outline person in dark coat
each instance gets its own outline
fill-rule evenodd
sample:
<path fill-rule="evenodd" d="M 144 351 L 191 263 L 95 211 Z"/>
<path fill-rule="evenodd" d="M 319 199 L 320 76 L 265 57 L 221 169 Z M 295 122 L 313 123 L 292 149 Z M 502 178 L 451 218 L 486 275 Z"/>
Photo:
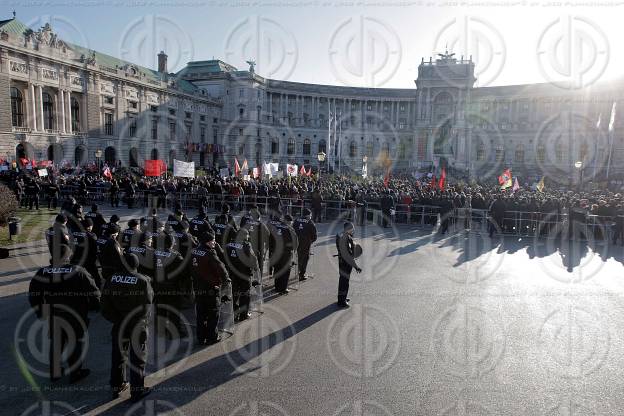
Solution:
<path fill-rule="evenodd" d="M 91 211 L 85 214 L 85 217 L 91 219 L 93 223 L 93 231 L 98 237 L 102 236 L 101 230 L 103 225 L 106 224 L 106 220 L 104 218 L 101 213 L 98 212 L 98 205 L 94 203 L 91 207 Z"/>
<path fill-rule="evenodd" d="M 336 235 L 336 247 L 338 251 L 339 271 L 339 280 L 337 301 L 337 305 L 342 308 L 349 308 L 349 297 L 348 299 L 349 281 L 352 270 L 355 269 L 357 273 L 361 273 L 361 269 L 357 264 L 355 260 L 356 256 L 356 246 L 353 239 L 354 227 L 351 222 L 345 222 L 343 232 Z"/>
<path fill-rule="evenodd" d="M 76 383 L 90 374 L 90 370 L 82 367 L 86 352 L 83 348 L 89 321 L 87 312 L 99 309 L 100 293 L 96 284 L 88 273 L 83 267 L 71 264 L 72 251 L 68 245 L 61 245 L 50 260 L 50 265 L 39 269 L 30 283 L 28 299 L 38 318 L 48 320 L 49 325 L 50 347 L 49 353 L 50 365 L 50 379 L 55 382 L 63 376 L 63 360 L 64 350 L 68 348 L 66 365 L 70 383 Z"/>
<path fill-rule="evenodd" d="M 276 292 L 282 294 L 287 294 L 289 291 L 288 286 L 290 274 L 293 264 L 293 253 L 297 248 L 298 244 L 296 231 L 292 228 L 292 219 L 290 215 L 286 215 L 283 220 L 274 220 L 269 223 L 269 228 L 271 237 L 269 247 L 269 263 L 274 279 Z"/>
<path fill-rule="evenodd" d="M 238 232 L 235 240 L 225 245 L 224 249 L 227 269 L 229 275 L 232 280 L 233 301 L 235 320 L 240 321 L 248 319 L 250 316 L 249 312 L 250 308 L 251 294 L 251 288 L 259 283 L 254 276 L 259 269 L 257 260 L 249 241 L 249 235 L 247 231 L 243 229 Z"/>
<path fill-rule="evenodd" d="M 89 273 L 99 288 L 101 288 L 103 284 L 101 275 L 97 265 L 98 256 L 97 237 L 92 231 L 93 227 L 93 223 L 90 218 L 82 219 L 82 230 L 75 231 L 73 232 L 74 246 L 74 250 L 71 262 L 72 264 L 84 267 Z"/>
<path fill-rule="evenodd" d="M 197 336 L 197 344 L 202 345 L 210 345 L 220 341 L 221 339 L 218 333 L 218 325 L 220 313 L 221 302 L 231 300 L 226 295 L 222 298 L 221 291 L 230 281 L 227 269 L 224 263 L 225 258 L 221 248 L 217 245 L 214 234 L 207 232 L 200 236 L 200 245 L 192 251 L 192 273 L 195 292 Z"/>
<path fill-rule="evenodd" d="M 122 392 L 130 387 L 132 401 L 138 401 L 151 392 L 151 388 L 146 388 L 144 384 L 145 369 L 147 357 L 147 349 L 148 329 L 150 317 L 150 308 L 154 298 L 154 293 L 148 276 L 143 275 L 138 272 L 139 260 L 135 254 L 126 254 L 124 260 L 124 270 L 117 271 L 106 281 L 102 293 L 102 316 L 113 324 L 111 331 L 112 344 L 110 384 L 112 390 L 113 398 L 118 398 Z M 130 383 L 127 382 L 126 367 L 129 356 Z"/>
<path fill-rule="evenodd" d="M 299 280 L 302 281 L 307 280 L 306 274 L 308 262 L 309 262 L 311 245 L 317 240 L 317 230 L 312 218 L 312 212 L 307 208 L 303 210 L 303 215 L 294 221 L 293 227 L 297 235 L 298 243 L 297 252 Z"/>

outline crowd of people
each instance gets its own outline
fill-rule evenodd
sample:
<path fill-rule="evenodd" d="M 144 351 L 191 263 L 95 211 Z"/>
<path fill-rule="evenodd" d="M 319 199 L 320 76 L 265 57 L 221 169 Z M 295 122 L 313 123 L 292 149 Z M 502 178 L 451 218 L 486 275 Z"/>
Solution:
<path fill-rule="evenodd" d="M 200 347 L 220 342 L 219 330 L 229 325 L 220 314 L 227 309 L 235 322 L 249 319 L 255 302 L 262 302 L 264 278 L 272 278 L 276 295 L 286 295 L 293 281 L 305 281 L 311 246 L 318 237 L 311 210 L 306 210 L 296 219 L 278 212 L 272 212 L 267 222 L 263 219 L 257 206 L 250 206 L 237 223 L 227 203 L 222 204 L 220 213 L 211 221 L 203 209 L 190 219 L 179 205 L 164 221 L 160 219 L 156 208 L 146 217 L 128 219 L 124 228 L 118 215 L 113 214 L 107 222 L 95 203 L 87 213 L 73 196 L 63 200 L 54 223 L 45 233 L 50 255 L 50 264 L 38 270 L 30 283 L 29 300 L 39 317 L 50 321 L 51 334 L 50 351 L 50 379 L 56 381 L 68 373 L 70 383 L 75 383 L 89 375 L 89 370 L 83 366 L 82 339 L 88 329 L 88 315 L 90 311 L 101 310 L 102 316 L 112 323 L 112 351 L 110 385 L 115 398 L 129 388 L 132 400 L 139 400 L 150 392 L 144 382 L 150 312 L 154 304 L 157 333 L 150 336 L 191 337 L 181 311 L 194 306 L 196 319 L 195 343 Z M 347 234 L 336 241 L 345 253 L 353 251 Z M 348 265 L 354 263 L 341 255 L 341 262 Z M 130 378 L 126 377 L 126 364 L 129 359 Z M 66 363 L 62 358 L 65 350 L 70 350 Z M 339 304 L 347 308 L 346 301 L 339 296 Z M 60 319 L 65 325 L 52 324 Z"/>

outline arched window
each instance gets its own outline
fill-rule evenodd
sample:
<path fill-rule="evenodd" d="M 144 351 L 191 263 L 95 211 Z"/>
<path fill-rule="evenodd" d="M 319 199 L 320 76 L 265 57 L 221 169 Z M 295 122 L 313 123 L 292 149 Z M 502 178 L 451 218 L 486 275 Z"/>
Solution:
<path fill-rule="evenodd" d="M 158 160 L 159 158 L 159 153 L 158 149 L 154 148 L 153 148 L 151 152 L 151 160 Z"/>
<path fill-rule="evenodd" d="M 274 154 L 278 154 L 279 152 L 279 144 L 278 140 L 274 138 L 271 143 L 271 153 Z"/>
<path fill-rule="evenodd" d="M 483 142 L 481 141 L 479 141 L 478 145 L 477 143 L 476 160 L 479 161 L 483 161 L 485 158 L 485 146 Z"/>
<path fill-rule="evenodd" d="M 555 145 L 555 155 L 556 161 L 557 163 L 561 163 L 563 160 L 563 145 L 559 142 L 558 141 Z"/>
<path fill-rule="evenodd" d="M 322 138 L 319 142 L 318 147 L 318 152 L 321 153 L 321 152 L 326 153 L 327 149 L 326 148 L 326 141 L 323 139 Z"/>
<path fill-rule="evenodd" d="M 373 157 L 374 151 L 374 146 L 373 142 L 368 142 L 366 146 L 366 151 L 367 157 Z"/>
<path fill-rule="evenodd" d="M 87 152 L 85 147 L 83 146 L 79 146 L 75 148 L 74 160 L 75 158 L 75 165 L 78 166 L 84 165 L 87 161 Z"/>
<path fill-rule="evenodd" d="M 289 138 L 288 140 L 287 147 L 287 154 L 290 155 L 294 154 L 295 152 L 295 141 L 293 138 Z"/>
<path fill-rule="evenodd" d="M 385 157 L 389 157 L 390 153 L 390 147 L 388 143 L 384 143 L 382 147 L 382 152 L 384 156 Z"/>
<path fill-rule="evenodd" d="M 353 141 L 352 141 L 349 146 L 349 157 L 353 158 L 357 156 L 357 144 Z"/>
<path fill-rule="evenodd" d="M 520 144 L 516 146 L 515 153 L 515 161 L 516 163 L 520 163 L 524 162 L 525 153 L 524 148 L 525 147 L 521 144 Z"/>
<path fill-rule="evenodd" d="M 47 159 L 54 162 L 56 164 L 58 164 L 62 162 L 64 154 L 63 148 L 61 144 L 57 143 L 49 146 L 47 150 Z"/>
<path fill-rule="evenodd" d="M 500 145 L 496 147 L 495 152 L 495 157 L 497 162 L 502 162 L 504 158 L 504 150 L 502 146 L 503 145 Z"/>
<path fill-rule="evenodd" d="M 132 167 L 138 167 L 138 151 L 136 147 L 132 147 L 129 151 L 129 166 Z"/>
<path fill-rule="evenodd" d="M 44 92 L 42 95 L 43 111 L 44 125 L 44 129 L 50 130 L 54 129 L 54 105 L 52 97 L 48 93 Z"/>
<path fill-rule="evenodd" d="M 12 126 L 17 127 L 23 127 L 23 102 L 22 93 L 16 87 L 12 87 L 10 92 L 11 96 L 12 123 Z"/>
<path fill-rule="evenodd" d="M 306 138 L 303 143 L 303 154 L 306 155 L 310 155 L 311 153 L 311 143 L 310 139 Z"/>
<path fill-rule="evenodd" d="M 401 142 L 398 147 L 398 158 L 402 160 L 404 160 L 406 157 L 406 147 L 405 143 Z"/>
<path fill-rule="evenodd" d="M 104 159 L 106 163 L 110 166 L 115 166 L 117 157 L 116 154 L 116 150 L 114 147 L 110 146 L 105 149 Z"/>
<path fill-rule="evenodd" d="M 536 155 L 537 161 L 541 163 L 542 163 L 545 161 L 546 149 L 544 145 L 540 144 L 537 148 Z"/>
<path fill-rule="evenodd" d="M 71 121 L 72 131 L 75 132 L 80 132 L 80 108 L 78 100 L 72 96 L 71 101 Z"/>

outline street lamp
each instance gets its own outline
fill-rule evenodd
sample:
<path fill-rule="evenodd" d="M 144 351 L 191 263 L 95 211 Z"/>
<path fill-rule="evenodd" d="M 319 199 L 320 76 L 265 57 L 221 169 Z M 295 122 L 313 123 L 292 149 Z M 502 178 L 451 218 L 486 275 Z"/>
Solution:
<path fill-rule="evenodd" d="M 101 149 L 97 149 L 95 152 L 95 157 L 97 161 L 98 173 L 100 172 L 101 168 L 100 164 L 100 160 L 102 156 L 102 151 Z"/>
<path fill-rule="evenodd" d="M 326 154 L 322 151 L 317 154 L 317 158 L 319 162 L 319 180 L 321 175 L 322 164 L 325 160 L 326 158 Z"/>

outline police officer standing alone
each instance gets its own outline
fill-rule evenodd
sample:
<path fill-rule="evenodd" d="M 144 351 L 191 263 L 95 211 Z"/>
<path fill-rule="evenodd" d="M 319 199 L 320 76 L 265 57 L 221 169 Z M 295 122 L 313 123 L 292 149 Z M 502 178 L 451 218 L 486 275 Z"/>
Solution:
<path fill-rule="evenodd" d="M 355 259 L 359 253 L 356 253 L 356 245 L 353 240 L 354 226 L 351 222 L 346 222 L 344 225 L 344 231 L 336 236 L 336 246 L 338 251 L 339 267 L 338 301 L 337 305 L 342 308 L 347 308 L 351 305 L 348 304 L 348 295 L 350 275 L 353 269 L 355 269 L 357 273 L 361 273 L 361 268 L 356 264 Z"/>
<path fill-rule="evenodd" d="M 90 374 L 90 370 L 82 367 L 86 352 L 83 353 L 83 346 L 89 321 L 87 312 L 99 309 L 100 293 L 95 283 L 87 271 L 80 266 L 70 264 L 72 252 L 68 245 L 60 245 L 54 252 L 49 265 L 38 270 L 30 283 L 29 290 L 29 302 L 39 319 L 48 319 L 50 341 L 49 360 L 51 381 L 58 381 L 65 372 L 63 368 L 63 351 L 68 347 L 67 370 L 71 383 L 77 382 Z"/>
<path fill-rule="evenodd" d="M 312 218 L 312 212 L 307 208 L 303 210 L 302 217 L 295 220 L 293 227 L 297 235 L 298 241 L 297 251 L 298 261 L 299 280 L 303 281 L 307 280 L 306 273 L 308 263 L 310 256 L 310 250 L 312 243 L 317 240 L 317 230 Z"/>
<path fill-rule="evenodd" d="M 102 316 L 113 324 L 111 332 L 112 338 L 112 355 L 110 384 L 113 394 L 113 398 L 118 398 L 123 391 L 131 387 L 131 400 L 138 401 L 152 391 L 144 386 L 144 374 L 147 356 L 147 344 L 150 309 L 154 296 L 149 277 L 138 273 L 139 260 L 135 254 L 128 254 L 124 256 L 125 270 L 116 271 L 104 284 L 102 299 Z M 130 366 L 130 385 L 126 377 L 126 364 L 129 356 Z"/>
<path fill-rule="evenodd" d="M 218 336 L 218 324 L 221 301 L 231 300 L 226 296 L 220 297 L 221 289 L 230 282 L 228 272 L 223 261 L 224 257 L 222 250 L 216 243 L 214 234 L 205 232 L 200 238 L 200 246 L 192 251 L 192 273 L 195 291 L 197 335 L 197 345 L 210 345 L 218 342 L 222 339 Z"/>

